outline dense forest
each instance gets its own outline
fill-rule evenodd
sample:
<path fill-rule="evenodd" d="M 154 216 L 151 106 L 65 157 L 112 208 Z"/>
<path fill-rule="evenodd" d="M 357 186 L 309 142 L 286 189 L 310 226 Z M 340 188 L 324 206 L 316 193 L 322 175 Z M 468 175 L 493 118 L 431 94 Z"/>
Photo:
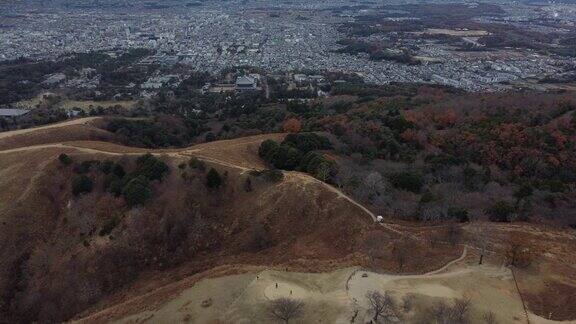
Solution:
<path fill-rule="evenodd" d="M 304 171 L 345 191 L 380 214 L 406 219 L 432 222 L 457 220 L 488 219 L 495 221 L 543 221 L 575 226 L 576 222 L 574 187 L 576 183 L 576 100 L 568 93 L 542 93 L 530 92 L 469 94 L 445 88 L 413 85 L 394 85 L 378 87 L 350 83 L 347 87 L 333 87 L 331 98 L 273 103 L 256 94 L 234 96 L 223 102 L 214 101 L 207 112 L 192 118 L 185 106 L 189 99 L 173 97 L 155 101 L 151 110 L 155 117 L 146 121 L 116 121 L 108 123 L 107 129 L 121 135 L 126 144 L 148 147 L 179 146 L 202 142 L 270 132 L 284 132 L 302 134 L 296 137 L 290 136 L 282 143 L 265 142 L 259 154 L 273 168 Z M 300 141 L 315 143 L 312 148 L 299 146 Z"/>
<path fill-rule="evenodd" d="M 576 104 L 571 96 L 529 94 L 449 95 L 439 89 L 421 88 L 416 95 L 409 97 L 389 97 L 354 105 L 345 113 L 307 119 L 303 125 L 304 129 L 315 129 L 332 133 L 340 160 L 336 184 L 348 192 L 364 201 L 382 214 L 427 221 L 448 220 L 464 212 L 471 218 L 488 218 L 495 221 L 534 220 L 552 220 L 574 225 L 576 220 L 573 189 L 576 181 L 575 116 Z"/>

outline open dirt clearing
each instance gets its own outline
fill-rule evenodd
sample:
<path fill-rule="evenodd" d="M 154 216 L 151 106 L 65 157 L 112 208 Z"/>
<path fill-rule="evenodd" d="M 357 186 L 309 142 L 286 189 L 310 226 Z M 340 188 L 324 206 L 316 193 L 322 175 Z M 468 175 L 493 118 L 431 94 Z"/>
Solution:
<path fill-rule="evenodd" d="M 525 323 L 526 318 L 509 269 L 485 265 L 486 266 L 469 266 L 438 274 L 406 276 L 400 275 L 392 275 L 358 272 L 349 281 L 350 295 L 362 309 L 368 308 L 368 301 L 364 296 L 368 290 L 389 291 L 398 300 L 409 294 L 415 295 L 415 306 L 422 309 L 430 307 L 439 300 L 449 301 L 454 298 L 472 298 L 472 310 L 470 314 L 470 320 L 474 323 L 482 323 L 483 312 L 494 311 L 500 323 Z M 413 322 L 423 318 L 425 312 L 417 311 L 414 315 Z M 366 273 L 368 277 L 362 277 Z"/>
<path fill-rule="evenodd" d="M 105 109 L 116 106 L 120 106 L 125 109 L 132 109 L 138 102 L 133 100 L 117 101 L 102 101 L 82 100 L 78 100 L 64 99 L 53 105 L 57 108 L 60 108 L 66 110 L 71 110 L 74 108 L 78 108 L 87 112 L 88 112 L 90 108 L 94 108 L 101 107 Z M 56 94 L 48 92 L 45 92 L 33 98 L 28 100 L 23 100 L 15 104 L 16 107 L 27 109 L 33 109 L 37 106 L 45 102 L 46 102 L 45 96 L 53 96 Z"/>
<path fill-rule="evenodd" d="M 85 101 L 69 100 L 65 100 L 58 104 L 58 108 L 59 107 L 66 110 L 71 110 L 75 108 L 78 108 L 87 112 L 92 108 L 102 107 L 105 109 L 110 107 L 119 106 L 125 109 L 132 109 L 136 105 L 137 101 Z"/>
<path fill-rule="evenodd" d="M 445 272 L 433 274 L 417 275 L 396 275 L 380 274 L 355 268 L 348 268 L 332 272 L 315 274 L 272 271 L 265 271 L 254 274 L 236 275 L 204 280 L 194 286 L 183 291 L 174 299 L 161 306 L 118 320 L 117 323 L 174 323 L 178 322 L 209 323 L 268 323 L 273 321 L 269 316 L 266 308 L 270 300 L 282 297 L 295 298 L 304 302 L 304 315 L 292 323 L 365 323 L 370 320 L 369 304 L 365 296 L 367 292 L 375 290 L 390 293 L 399 305 L 403 297 L 409 294 L 414 295 L 414 309 L 404 313 L 403 323 L 416 323 L 427 318 L 426 310 L 440 301 L 450 302 L 455 298 L 470 298 L 472 302 L 469 318 L 472 323 L 484 323 L 483 316 L 486 311 L 494 311 L 499 323 L 526 323 L 526 317 L 509 269 L 491 265 L 459 265 L 453 266 Z M 547 320 L 531 315 L 531 323 L 561 323 Z"/>

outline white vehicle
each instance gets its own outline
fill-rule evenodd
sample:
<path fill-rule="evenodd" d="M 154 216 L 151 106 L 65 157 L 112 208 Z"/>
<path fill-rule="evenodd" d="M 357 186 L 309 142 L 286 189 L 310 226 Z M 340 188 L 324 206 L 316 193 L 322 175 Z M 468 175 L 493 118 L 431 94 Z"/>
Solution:
<path fill-rule="evenodd" d="M 379 215 L 376 217 L 376 222 L 381 223 L 383 222 L 383 216 Z"/>

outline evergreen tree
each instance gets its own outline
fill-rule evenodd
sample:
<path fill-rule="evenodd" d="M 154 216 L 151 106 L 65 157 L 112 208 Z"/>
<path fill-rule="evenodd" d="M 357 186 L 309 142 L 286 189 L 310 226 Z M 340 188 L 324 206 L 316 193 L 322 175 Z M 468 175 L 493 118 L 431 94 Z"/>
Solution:
<path fill-rule="evenodd" d="M 93 183 L 92 181 L 88 176 L 84 175 L 78 175 L 74 177 L 72 184 L 72 190 L 74 195 L 77 196 L 84 193 L 88 193 L 92 191 L 93 187 Z"/>
<path fill-rule="evenodd" d="M 123 189 L 122 194 L 127 204 L 131 207 L 144 204 L 151 196 L 151 191 L 149 187 L 149 180 L 142 176 L 139 176 L 129 181 Z"/>
<path fill-rule="evenodd" d="M 213 168 L 211 168 L 207 174 L 206 179 L 206 184 L 208 188 L 213 189 L 218 189 L 222 184 L 222 179 L 218 171 Z"/>

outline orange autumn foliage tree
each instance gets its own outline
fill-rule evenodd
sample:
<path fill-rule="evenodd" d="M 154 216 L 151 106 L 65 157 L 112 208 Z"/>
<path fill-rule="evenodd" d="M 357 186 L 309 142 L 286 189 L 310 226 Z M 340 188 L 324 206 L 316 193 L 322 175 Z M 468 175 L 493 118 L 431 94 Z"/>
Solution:
<path fill-rule="evenodd" d="M 284 132 L 294 133 L 298 133 L 300 131 L 301 127 L 301 123 L 298 119 L 294 118 L 289 118 L 291 119 L 287 119 L 283 124 L 283 128 Z"/>
<path fill-rule="evenodd" d="M 435 117 L 436 121 L 440 126 L 444 127 L 448 127 L 452 126 L 456 123 L 457 119 L 457 117 L 456 113 L 453 109 L 449 109 L 445 111 L 440 113 L 438 113 Z"/>

